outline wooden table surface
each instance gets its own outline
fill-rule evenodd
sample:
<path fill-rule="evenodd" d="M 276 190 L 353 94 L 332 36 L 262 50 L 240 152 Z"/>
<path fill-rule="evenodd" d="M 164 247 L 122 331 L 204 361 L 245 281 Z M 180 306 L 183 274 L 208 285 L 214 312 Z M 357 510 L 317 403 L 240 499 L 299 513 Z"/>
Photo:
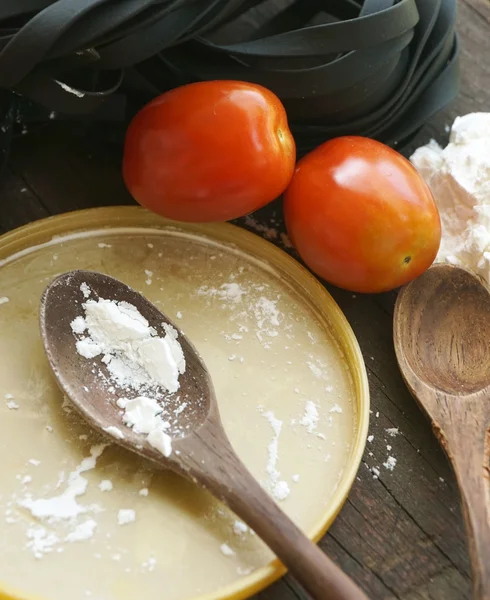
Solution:
<path fill-rule="evenodd" d="M 407 600 L 462 600 L 471 598 L 471 578 L 457 490 L 452 472 L 432 433 L 429 425 L 405 387 L 398 370 L 392 343 L 392 321 L 394 293 L 375 297 L 354 295 L 328 287 L 330 291 L 345 313 L 359 340 L 366 362 L 371 388 L 372 410 L 370 432 L 374 439 L 367 447 L 355 484 L 341 513 L 321 543 L 322 548 L 376 600 L 392 598 Z M 54 123 L 47 129 L 22 136 L 16 141 L 7 169 L 1 182 L 0 231 L 4 232 L 39 218 L 81 208 L 132 203 L 119 176 L 119 154 L 101 144 L 94 145 L 68 134 L 62 123 Z M 490 111 L 490 4 L 488 0 L 459 0 L 458 27 L 462 45 L 462 82 L 459 97 L 450 108 L 436 117 L 417 138 L 412 147 L 426 142 L 432 137 L 444 143 L 447 139 L 447 127 L 457 115 L 475 111 Z M 280 246 L 283 240 L 280 207 L 277 203 L 248 219 L 241 220 L 240 224 L 267 237 Z M 256 600 L 304 600 L 305 595 L 291 578 L 287 577 L 257 596 Z M 393 473 L 382 467 L 389 454 L 398 459 Z M 397 427 L 401 433 L 392 438 L 385 430 Z M 370 467 L 380 467 L 380 478 L 374 479 Z"/>

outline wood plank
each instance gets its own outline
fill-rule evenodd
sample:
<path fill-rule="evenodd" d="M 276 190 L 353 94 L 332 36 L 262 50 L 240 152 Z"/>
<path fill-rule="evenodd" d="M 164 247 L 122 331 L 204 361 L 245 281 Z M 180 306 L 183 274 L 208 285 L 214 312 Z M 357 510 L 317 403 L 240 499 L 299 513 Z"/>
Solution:
<path fill-rule="evenodd" d="M 7 167 L 4 172 L 0 181 L 0 233 L 3 233 L 26 224 L 32 221 L 49 216 L 49 212 L 40 199 L 27 185 L 24 180 Z"/>
<path fill-rule="evenodd" d="M 91 144 L 84 138 L 72 135 L 63 123 L 51 123 L 44 127 L 18 139 L 14 145 L 9 162 L 11 168 L 43 202 L 50 214 L 57 214 L 68 211 L 101 206 L 135 204 L 124 186 L 120 172 L 121 150 L 108 144 Z"/>
<path fill-rule="evenodd" d="M 467 582 L 463 579 L 458 571 L 450 567 L 433 576 L 420 587 L 402 596 L 401 600 L 432 600 L 440 598 L 446 600 L 469 600 L 473 597 L 471 593 L 467 588 Z"/>
<path fill-rule="evenodd" d="M 471 8 L 483 18 L 490 25 L 490 0 L 459 0 L 463 3 L 467 5 Z"/>

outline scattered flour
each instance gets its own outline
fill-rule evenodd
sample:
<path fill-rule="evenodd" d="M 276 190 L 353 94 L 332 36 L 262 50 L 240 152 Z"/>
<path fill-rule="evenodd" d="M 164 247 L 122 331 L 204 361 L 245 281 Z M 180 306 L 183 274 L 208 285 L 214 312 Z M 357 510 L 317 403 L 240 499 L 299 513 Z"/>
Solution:
<path fill-rule="evenodd" d="M 94 519 L 89 519 L 77 526 L 75 528 L 65 539 L 66 542 L 78 542 L 87 540 L 91 538 L 94 534 L 97 527 L 97 523 Z"/>
<path fill-rule="evenodd" d="M 80 524 L 76 522 L 76 518 L 88 512 L 97 513 L 103 510 L 97 505 L 80 505 L 77 498 L 85 494 L 88 486 L 88 481 L 82 474 L 95 468 L 97 461 L 107 446 L 102 444 L 91 447 L 90 453 L 68 477 L 68 484 L 64 492 L 57 496 L 35 499 L 29 494 L 17 502 L 19 506 L 29 511 L 36 522 L 27 529 L 27 547 L 32 550 L 35 558 L 40 559 L 46 554 L 55 550 L 62 551 L 62 541 L 68 542 L 81 541 L 92 536 L 96 528 L 96 523 L 95 519 L 89 519 Z M 68 532 L 63 540 L 47 528 L 56 523 L 63 523 L 68 528 Z M 64 482 L 64 476 L 60 479 L 59 486 Z"/>
<path fill-rule="evenodd" d="M 306 428 L 309 433 L 313 433 L 316 429 L 318 424 L 319 419 L 319 415 L 317 406 L 312 400 L 307 400 L 305 404 L 305 411 L 303 416 L 301 420 L 300 419 L 300 424 Z"/>
<path fill-rule="evenodd" d="M 102 480 L 99 484 L 99 488 L 101 492 L 108 492 L 113 490 L 113 484 L 111 480 Z"/>
<path fill-rule="evenodd" d="M 124 439 L 124 435 L 122 431 L 118 428 L 114 426 L 110 426 L 106 428 L 104 428 L 104 431 L 113 437 L 120 440 Z"/>
<path fill-rule="evenodd" d="M 164 456 L 169 457 L 172 452 L 172 448 L 171 437 L 163 431 L 169 428 L 170 424 L 161 417 L 163 410 L 162 405 L 154 399 L 143 396 L 139 396 L 132 400 L 122 398 L 117 401 L 118 406 L 124 410 L 123 420 L 126 425 L 131 428 L 137 433 L 146 434 L 147 439 L 151 446 L 160 451 Z"/>
<path fill-rule="evenodd" d="M 91 293 L 91 291 L 89 287 L 86 283 L 82 283 L 80 286 L 80 290 L 82 293 L 84 298 L 86 299 L 90 297 Z"/>
<path fill-rule="evenodd" d="M 387 459 L 387 460 L 383 465 L 387 470 L 392 471 L 393 471 L 395 466 L 396 466 L 397 462 L 396 458 L 389 456 Z"/>
<path fill-rule="evenodd" d="M 71 327 L 72 331 L 76 334 L 83 334 L 87 328 L 87 325 L 85 319 L 81 316 L 77 316 L 71 323 Z"/>
<path fill-rule="evenodd" d="M 272 411 L 267 411 L 262 413 L 269 423 L 273 431 L 273 437 L 268 446 L 268 459 L 266 467 L 266 471 L 270 477 L 270 485 L 273 496 L 278 500 L 284 500 L 289 494 L 289 487 L 285 481 L 279 481 L 280 473 L 277 468 L 277 465 L 279 457 L 278 451 L 279 445 L 279 439 L 283 424 L 281 420 L 277 419 Z"/>
<path fill-rule="evenodd" d="M 9 298 L 4 296 L 5 297 L 0 297 L 0 305 L 5 304 L 9 302 Z"/>
<path fill-rule="evenodd" d="M 236 308 L 236 305 L 242 302 L 242 296 L 249 295 L 250 301 L 246 312 L 240 314 L 254 320 L 256 329 L 255 334 L 266 350 L 270 348 L 270 339 L 279 336 L 279 329 L 283 316 L 277 306 L 280 295 L 270 298 L 261 293 L 266 289 L 267 285 L 252 284 L 245 288 L 233 280 L 217 287 L 201 286 L 196 293 L 200 296 L 214 297 L 220 300 L 221 308 Z M 243 339 L 241 333 L 250 331 L 246 325 L 241 325 L 239 332 L 232 335 L 225 334 L 225 339 Z"/>
<path fill-rule="evenodd" d="M 288 497 L 290 493 L 290 489 L 286 481 L 279 481 L 274 485 L 273 490 L 273 494 L 276 499 L 280 501 L 284 500 Z"/>
<path fill-rule="evenodd" d="M 280 319 L 281 315 L 277 307 L 277 300 L 273 301 L 263 296 L 261 296 L 255 305 L 255 313 L 259 329 L 264 329 L 268 332 L 267 327 L 278 327 L 280 324 Z"/>
<path fill-rule="evenodd" d="M 318 378 L 323 378 L 323 372 L 317 365 L 310 361 L 307 363 L 312 373 Z"/>
<path fill-rule="evenodd" d="M 68 476 L 68 486 L 61 495 L 48 498 L 33 499 L 30 495 L 26 497 L 18 502 L 20 506 L 30 511 L 33 517 L 41 520 L 45 520 L 49 523 L 55 523 L 65 519 L 71 519 L 87 512 L 99 512 L 101 508 L 96 505 L 84 506 L 79 504 L 77 498 L 86 492 L 88 485 L 88 480 L 80 474 L 95 468 L 97 459 L 100 457 L 106 447 L 106 443 L 91 447 L 89 457 L 85 458 L 77 468 Z"/>
<path fill-rule="evenodd" d="M 221 550 L 222 554 L 228 557 L 234 556 L 235 554 L 234 550 L 227 544 L 226 543 L 222 543 L 220 547 L 220 552 Z"/>
<path fill-rule="evenodd" d="M 169 424 L 161 421 L 160 415 L 163 411 L 162 405 L 155 399 L 144 396 L 139 396 L 131 400 L 126 398 L 121 398 L 117 401 L 117 405 L 124 410 L 123 421 L 128 427 L 132 428 L 137 433 L 149 434 L 154 429 L 159 427 L 168 428 Z"/>
<path fill-rule="evenodd" d="M 147 497 L 149 495 L 149 491 L 148 488 L 143 488 L 139 490 L 138 494 L 143 497 Z"/>
<path fill-rule="evenodd" d="M 135 521 L 136 519 L 136 515 L 135 510 L 131 509 L 121 509 L 118 511 L 117 520 L 119 525 L 125 525 Z"/>
<path fill-rule="evenodd" d="M 197 291 L 197 295 L 206 296 L 215 296 L 224 301 L 230 301 L 234 303 L 239 303 L 246 292 L 238 283 L 232 282 L 223 284 L 218 288 L 211 288 L 207 286 L 201 286 Z"/>
<path fill-rule="evenodd" d="M 142 569 L 143 569 L 149 572 L 153 572 L 156 568 L 157 562 L 156 558 L 152 556 L 150 556 L 146 561 L 142 563 Z"/>
<path fill-rule="evenodd" d="M 6 404 L 7 408 L 11 410 L 17 410 L 21 407 L 15 401 L 11 400 L 9 400 Z"/>
<path fill-rule="evenodd" d="M 172 453 L 172 442 L 171 437 L 160 429 L 153 429 L 148 435 L 148 441 L 152 447 L 159 451 L 163 455 L 168 458 Z"/>
<path fill-rule="evenodd" d="M 234 524 L 233 525 L 233 531 L 235 535 L 241 536 L 248 532 L 248 527 L 246 524 L 239 520 L 235 520 Z"/>
<path fill-rule="evenodd" d="M 400 432 L 399 433 L 399 428 L 393 427 L 395 428 L 388 428 L 385 430 L 388 435 L 392 437 L 396 437 Z"/>
<path fill-rule="evenodd" d="M 258 222 L 257 220 L 250 216 L 246 216 L 244 220 L 245 225 L 253 229 L 257 232 L 262 233 L 265 238 L 269 240 L 276 240 L 278 237 L 278 231 L 276 228 L 270 227 Z"/>
<path fill-rule="evenodd" d="M 27 531 L 27 548 L 31 549 L 35 558 L 38 559 L 42 559 L 44 555 L 53 552 L 60 541 L 57 535 L 49 531 L 44 527 L 40 525 L 33 525 Z"/>
<path fill-rule="evenodd" d="M 289 236 L 285 233 L 281 233 L 280 235 L 280 239 L 282 244 L 284 248 L 289 249 L 293 249 L 294 247 Z"/>
<path fill-rule="evenodd" d="M 273 431 L 273 437 L 268 446 L 268 458 L 266 470 L 273 482 L 277 481 L 281 473 L 277 470 L 278 454 L 279 437 L 282 430 L 283 422 L 276 418 L 272 411 L 268 411 L 263 413 L 264 418 L 266 418 L 270 425 Z"/>
<path fill-rule="evenodd" d="M 286 249 L 293 249 L 293 245 L 288 235 L 283 232 L 279 232 L 276 227 L 270 227 L 259 222 L 255 219 L 249 216 L 246 216 L 244 221 L 246 226 L 250 228 L 263 235 L 263 237 L 269 240 L 277 242 L 277 241 Z"/>

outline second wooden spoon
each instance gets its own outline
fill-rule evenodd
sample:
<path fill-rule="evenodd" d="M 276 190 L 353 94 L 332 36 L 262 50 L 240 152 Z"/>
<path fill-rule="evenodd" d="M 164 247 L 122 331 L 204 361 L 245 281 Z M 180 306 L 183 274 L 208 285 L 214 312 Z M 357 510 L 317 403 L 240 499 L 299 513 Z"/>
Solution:
<path fill-rule="evenodd" d="M 490 288 L 469 271 L 455 266 L 439 264 L 432 267 L 426 273 L 406 286 L 398 295 L 394 318 L 394 341 L 397 358 L 404 378 L 410 390 L 431 418 L 434 431 L 452 463 L 456 474 L 462 497 L 463 509 L 467 529 L 476 600 L 490 600 Z"/>

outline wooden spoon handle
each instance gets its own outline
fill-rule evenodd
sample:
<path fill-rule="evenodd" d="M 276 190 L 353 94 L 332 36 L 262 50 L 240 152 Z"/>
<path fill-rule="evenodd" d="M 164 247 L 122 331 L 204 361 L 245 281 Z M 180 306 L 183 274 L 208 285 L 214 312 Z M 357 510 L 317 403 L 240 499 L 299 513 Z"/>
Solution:
<path fill-rule="evenodd" d="M 199 443 L 198 460 L 193 456 L 181 457 L 182 461 L 187 463 L 188 475 L 205 487 L 226 504 L 239 517 L 265 542 L 314 600 L 369 600 L 366 596 L 349 577 L 326 556 L 317 545 L 307 538 L 297 526 L 279 508 L 253 477 L 236 455 L 227 440 L 221 439 L 217 445 L 215 439 L 210 439 L 205 433 Z"/>
<path fill-rule="evenodd" d="M 472 566 L 474 593 L 475 600 L 490 600 L 490 423 L 485 421 L 482 411 L 468 409 L 452 429 L 446 432 L 446 450 L 453 464 L 461 494 L 463 512 L 467 529 L 469 552 Z"/>
<path fill-rule="evenodd" d="M 302 532 L 247 472 L 243 471 L 241 475 L 241 485 L 235 489 L 223 488 L 222 497 L 225 503 L 252 528 L 255 532 L 270 548 L 310 595 L 314 600 L 367 600 L 366 596 L 348 576 L 324 554 L 320 548 L 309 539 Z"/>

